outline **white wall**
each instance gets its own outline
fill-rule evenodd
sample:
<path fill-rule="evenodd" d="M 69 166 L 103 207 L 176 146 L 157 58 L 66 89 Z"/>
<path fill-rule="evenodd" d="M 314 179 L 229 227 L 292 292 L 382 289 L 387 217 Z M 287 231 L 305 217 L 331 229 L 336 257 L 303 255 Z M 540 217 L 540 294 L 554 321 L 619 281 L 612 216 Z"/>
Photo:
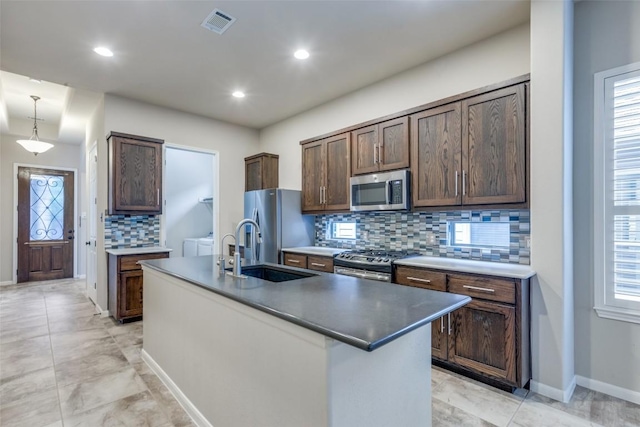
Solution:
<path fill-rule="evenodd" d="M 531 2 L 531 100 L 530 107 L 531 129 L 530 133 L 531 229 L 531 266 L 538 274 L 532 279 L 531 300 L 532 391 L 566 402 L 571 397 L 575 383 L 574 360 L 572 207 L 572 93 L 573 1 L 554 2 L 535 0 Z"/>
<path fill-rule="evenodd" d="M 529 25 L 525 24 L 377 83 L 271 126 L 263 129 L 260 134 L 260 151 L 280 154 L 279 183 L 282 188 L 301 189 L 301 156 L 300 141 L 373 119 L 491 84 L 529 73 Z"/>
<path fill-rule="evenodd" d="M 218 236 L 234 231 L 237 224 L 243 217 L 244 171 L 244 157 L 259 153 L 259 134 L 256 130 L 141 102 L 111 95 L 105 95 L 103 109 L 99 107 L 92 133 L 98 140 L 98 214 L 106 212 L 108 199 L 107 170 L 108 162 L 106 134 L 113 131 L 162 139 L 167 143 L 216 151 L 219 164 L 219 193 Z M 98 222 L 98 301 L 101 308 L 107 310 L 107 255 L 104 249 L 104 223 Z"/>
<path fill-rule="evenodd" d="M 166 246 L 173 249 L 171 256 L 183 257 L 183 238 L 206 237 L 213 229 L 213 204 L 198 202 L 199 198 L 209 197 L 213 196 L 213 182 L 214 172 L 212 167 L 213 159 L 213 154 L 204 153 L 167 147 L 165 151 L 165 180 L 164 184 L 165 192 L 164 196 L 167 203 L 164 211 L 166 236 Z"/>
<path fill-rule="evenodd" d="M 78 201 L 78 216 L 82 205 L 83 194 L 81 190 L 80 179 L 85 167 L 81 163 L 81 146 L 50 141 L 55 144 L 53 148 L 36 156 L 26 150 L 15 142 L 18 139 L 25 138 L 23 136 L 1 134 L 0 139 L 0 269 L 0 282 L 11 282 L 13 277 L 13 257 L 14 239 L 13 235 L 14 201 L 14 179 L 13 172 L 15 163 L 55 167 L 76 168 L 78 174 L 76 178 Z M 84 250 L 84 231 L 76 228 L 76 246 L 78 255 Z M 77 264 L 79 274 L 84 274 L 84 257 L 78 259 Z"/>
<path fill-rule="evenodd" d="M 97 165 L 97 180 L 96 229 L 97 233 L 96 240 L 97 252 L 96 275 L 97 280 L 96 291 L 96 303 L 102 311 L 106 311 L 108 306 L 107 275 L 107 256 L 104 250 L 104 213 L 107 207 L 107 181 L 108 177 L 107 168 L 107 146 L 104 127 L 104 98 L 101 98 L 94 112 L 86 126 L 85 153 L 89 153 L 94 143 L 97 143 L 97 154 L 99 159 L 106 159 Z M 85 188 L 87 192 L 90 184 L 88 174 L 85 174 Z M 90 211 L 88 201 L 84 203 L 84 208 L 88 216 Z M 89 167 L 87 162 L 91 160 L 85 157 L 85 170 L 88 171 Z M 89 221 L 86 222 L 88 227 Z"/>
<path fill-rule="evenodd" d="M 640 61 L 640 2 L 589 2 L 576 2 L 575 9 L 574 130 L 575 134 L 574 159 L 574 184 L 575 310 L 575 324 L 576 374 L 587 379 L 593 380 L 631 391 L 640 399 L 640 325 L 599 318 L 594 311 L 593 244 L 593 85 L 593 75 L 597 72 Z M 617 391 L 613 389 L 608 392 L 612 394 Z"/>

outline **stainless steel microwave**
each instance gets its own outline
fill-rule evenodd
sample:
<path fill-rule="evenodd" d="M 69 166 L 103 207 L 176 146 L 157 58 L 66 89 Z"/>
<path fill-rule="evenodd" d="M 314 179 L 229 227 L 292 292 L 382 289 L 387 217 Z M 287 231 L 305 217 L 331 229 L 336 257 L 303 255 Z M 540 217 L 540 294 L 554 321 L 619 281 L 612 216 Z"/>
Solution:
<path fill-rule="evenodd" d="M 410 171 L 407 169 L 352 177 L 350 177 L 351 197 L 350 211 L 373 211 L 396 210 L 405 210 L 410 208 Z"/>

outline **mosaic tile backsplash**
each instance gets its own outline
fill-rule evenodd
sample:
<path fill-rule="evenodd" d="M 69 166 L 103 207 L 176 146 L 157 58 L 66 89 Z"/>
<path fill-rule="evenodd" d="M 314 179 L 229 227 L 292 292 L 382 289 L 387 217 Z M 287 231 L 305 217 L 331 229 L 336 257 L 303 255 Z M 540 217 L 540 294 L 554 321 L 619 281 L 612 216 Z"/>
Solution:
<path fill-rule="evenodd" d="M 159 246 L 160 238 L 160 217 L 157 215 L 142 215 L 138 216 L 120 215 L 114 215 L 110 216 L 106 216 L 104 224 L 105 230 L 105 249 L 113 249 L 142 247 Z"/>
<path fill-rule="evenodd" d="M 527 240 L 530 235 L 530 210 L 492 210 L 487 211 L 419 212 L 387 212 L 353 213 L 326 215 L 317 215 L 315 219 L 316 246 L 334 247 L 353 249 L 409 250 L 419 252 L 423 255 L 507 263 L 530 264 L 530 250 L 527 246 Z M 505 222 L 510 224 L 510 240 L 509 247 L 498 248 L 454 247 L 447 244 L 447 225 L 449 221 L 494 222 Z M 355 221 L 357 225 L 357 239 L 353 240 L 329 239 L 328 228 L 333 221 Z M 426 243 L 431 232 L 435 238 L 435 245 Z"/>

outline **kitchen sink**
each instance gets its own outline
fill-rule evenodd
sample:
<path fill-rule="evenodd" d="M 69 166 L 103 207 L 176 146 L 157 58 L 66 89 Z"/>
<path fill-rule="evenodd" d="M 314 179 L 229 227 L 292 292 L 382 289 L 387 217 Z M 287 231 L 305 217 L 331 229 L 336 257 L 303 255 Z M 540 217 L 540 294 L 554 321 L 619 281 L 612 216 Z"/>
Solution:
<path fill-rule="evenodd" d="M 242 275 L 249 276 L 272 282 L 281 282 L 300 279 L 317 276 L 317 274 L 294 271 L 282 267 L 278 267 L 262 265 L 252 266 L 242 267 Z M 227 268 L 227 270 L 232 271 L 232 268 Z"/>

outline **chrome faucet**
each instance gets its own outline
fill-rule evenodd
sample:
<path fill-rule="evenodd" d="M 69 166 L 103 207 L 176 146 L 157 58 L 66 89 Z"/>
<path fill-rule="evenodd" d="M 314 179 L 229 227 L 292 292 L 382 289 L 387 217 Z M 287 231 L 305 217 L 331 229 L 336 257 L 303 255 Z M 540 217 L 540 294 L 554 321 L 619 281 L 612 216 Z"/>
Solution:
<path fill-rule="evenodd" d="M 233 276 L 238 277 L 242 277 L 241 268 L 241 258 L 239 244 L 239 239 L 240 231 L 244 225 L 248 224 L 253 226 L 257 233 L 257 242 L 261 243 L 262 241 L 260 228 L 256 221 L 249 219 L 243 219 L 237 226 L 235 233 L 235 250 L 234 255 Z"/>
<path fill-rule="evenodd" d="M 228 233 L 222 237 L 220 244 L 220 248 L 218 261 L 218 265 L 220 266 L 219 270 L 221 275 L 225 273 L 225 258 L 223 253 L 224 251 L 224 244 L 225 238 L 230 237 L 235 238 L 234 234 Z"/>

